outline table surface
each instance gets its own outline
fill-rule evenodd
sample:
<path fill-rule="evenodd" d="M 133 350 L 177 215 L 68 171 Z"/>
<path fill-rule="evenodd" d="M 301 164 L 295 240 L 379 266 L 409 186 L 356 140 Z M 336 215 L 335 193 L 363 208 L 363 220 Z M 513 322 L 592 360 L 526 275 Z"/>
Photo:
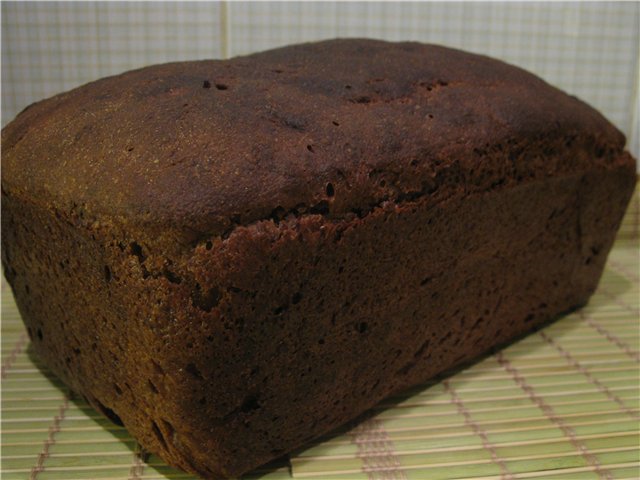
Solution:
<path fill-rule="evenodd" d="M 640 478 L 640 355 L 639 351 L 640 301 L 640 251 L 638 238 L 639 198 L 636 192 L 612 250 L 599 287 L 587 306 L 444 380 L 419 387 L 380 404 L 368 421 L 350 426 L 244 478 L 272 480 L 295 478 L 338 480 L 346 479 L 531 478 L 571 479 L 604 478 Z M 1 478 L 6 480 L 36 478 L 43 480 L 190 479 L 194 477 L 166 466 L 157 456 L 144 453 L 126 430 L 111 423 L 69 392 L 34 356 L 9 288 L 2 282 L 2 377 Z"/>

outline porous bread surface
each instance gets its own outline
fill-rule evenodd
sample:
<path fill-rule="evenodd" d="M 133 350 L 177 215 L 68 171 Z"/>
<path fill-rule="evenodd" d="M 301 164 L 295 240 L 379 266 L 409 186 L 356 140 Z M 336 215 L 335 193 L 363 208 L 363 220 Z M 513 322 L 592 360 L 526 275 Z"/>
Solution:
<path fill-rule="evenodd" d="M 235 476 L 294 449 L 361 414 L 383 398 L 469 360 L 587 301 L 597 282 L 635 182 L 635 165 L 619 132 L 591 108 L 525 72 L 494 60 L 441 47 L 359 40 L 340 40 L 289 47 L 231 60 L 160 65 L 105 79 L 31 106 L 2 131 L 2 262 L 36 351 L 57 375 L 111 419 L 123 423 L 145 448 L 177 466 L 209 478 Z"/>
<path fill-rule="evenodd" d="M 103 214 L 176 227 L 190 240 L 225 233 L 238 224 L 245 225 L 261 219 L 314 211 L 336 216 L 368 211 L 385 200 L 400 201 L 426 194 L 449 184 L 471 191 L 488 189 L 498 182 L 510 182 L 530 176 L 540 177 L 587 166 L 602 158 L 603 164 L 623 151 L 624 137 L 594 109 L 554 88 L 528 72 L 496 60 L 440 46 L 367 40 L 335 40 L 287 47 L 224 61 L 195 61 L 152 66 L 97 81 L 30 106 L 2 131 L 4 189 L 52 204 L 64 212 L 77 207 L 92 219 Z M 575 156 L 559 160 L 568 143 Z"/>

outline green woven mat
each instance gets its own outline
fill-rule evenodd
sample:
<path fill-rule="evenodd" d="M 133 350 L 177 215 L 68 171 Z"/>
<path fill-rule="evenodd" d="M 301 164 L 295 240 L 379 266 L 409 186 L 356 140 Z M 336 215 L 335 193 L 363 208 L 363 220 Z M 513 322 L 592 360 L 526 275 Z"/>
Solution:
<path fill-rule="evenodd" d="M 337 433 L 267 468 L 249 475 L 247 479 L 279 480 L 292 478 L 323 479 L 549 478 L 556 479 L 617 478 L 640 478 L 640 392 L 639 313 L 640 269 L 638 236 L 639 200 L 636 194 L 627 214 L 599 287 L 588 306 L 439 383 L 426 385 L 377 406 L 375 415 L 354 428 Z M 157 456 L 145 454 L 125 430 L 102 418 L 83 401 L 69 397 L 69 391 L 32 355 L 27 337 L 9 289 L 2 284 L 2 384 L 1 479 L 188 479 L 195 478 L 165 465 Z"/>

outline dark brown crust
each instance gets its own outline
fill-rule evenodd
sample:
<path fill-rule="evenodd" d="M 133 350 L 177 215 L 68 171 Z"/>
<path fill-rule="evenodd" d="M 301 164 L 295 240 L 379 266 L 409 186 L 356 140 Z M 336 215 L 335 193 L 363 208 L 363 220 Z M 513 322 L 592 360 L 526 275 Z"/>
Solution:
<path fill-rule="evenodd" d="M 386 200 L 397 201 L 426 194 L 451 184 L 472 191 L 486 190 L 498 182 L 511 183 L 530 176 L 542 177 L 581 169 L 595 162 L 605 164 L 621 154 L 625 138 L 595 110 L 522 70 L 493 59 L 438 46 L 365 40 L 335 40 L 288 47 L 226 61 L 183 62 L 154 66 L 106 78 L 30 106 L 3 130 L 3 189 L 56 206 L 63 214 L 78 208 L 89 218 L 119 215 L 127 219 L 175 227 L 191 241 L 228 232 L 236 225 L 315 209 L 339 217 L 352 212 L 365 212 Z M 574 158 L 561 157 L 569 144 Z M 328 183 L 335 194 L 326 195 Z"/>
<path fill-rule="evenodd" d="M 36 351 L 61 378 L 107 416 L 124 424 L 144 447 L 177 466 L 209 478 L 235 476 L 295 448 L 353 418 L 387 396 L 477 356 L 585 302 L 595 288 L 635 182 L 635 161 L 623 150 L 623 136 L 593 110 L 522 71 L 493 60 L 439 47 L 354 40 L 296 46 L 229 61 L 156 66 L 101 81 L 30 107 L 3 131 L 2 261 Z M 190 115 L 176 115 L 185 102 L 192 107 Z M 415 113 L 427 109 L 434 118 Z"/>

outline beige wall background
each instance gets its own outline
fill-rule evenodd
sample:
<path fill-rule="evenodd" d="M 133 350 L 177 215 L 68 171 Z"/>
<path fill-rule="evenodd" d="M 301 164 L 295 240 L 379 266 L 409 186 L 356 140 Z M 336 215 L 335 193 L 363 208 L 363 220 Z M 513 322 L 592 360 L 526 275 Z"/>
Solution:
<path fill-rule="evenodd" d="M 179 60 L 228 57 L 245 54 L 291 43 L 338 37 L 373 37 L 391 40 L 414 40 L 447 45 L 493 56 L 532 71 L 551 83 L 583 99 L 601 111 L 627 135 L 629 147 L 636 157 L 640 156 L 639 120 L 640 114 L 640 3 L 633 2 L 337 2 L 12 2 L 2 1 L 2 126 L 30 103 L 99 78 L 151 64 Z"/>

